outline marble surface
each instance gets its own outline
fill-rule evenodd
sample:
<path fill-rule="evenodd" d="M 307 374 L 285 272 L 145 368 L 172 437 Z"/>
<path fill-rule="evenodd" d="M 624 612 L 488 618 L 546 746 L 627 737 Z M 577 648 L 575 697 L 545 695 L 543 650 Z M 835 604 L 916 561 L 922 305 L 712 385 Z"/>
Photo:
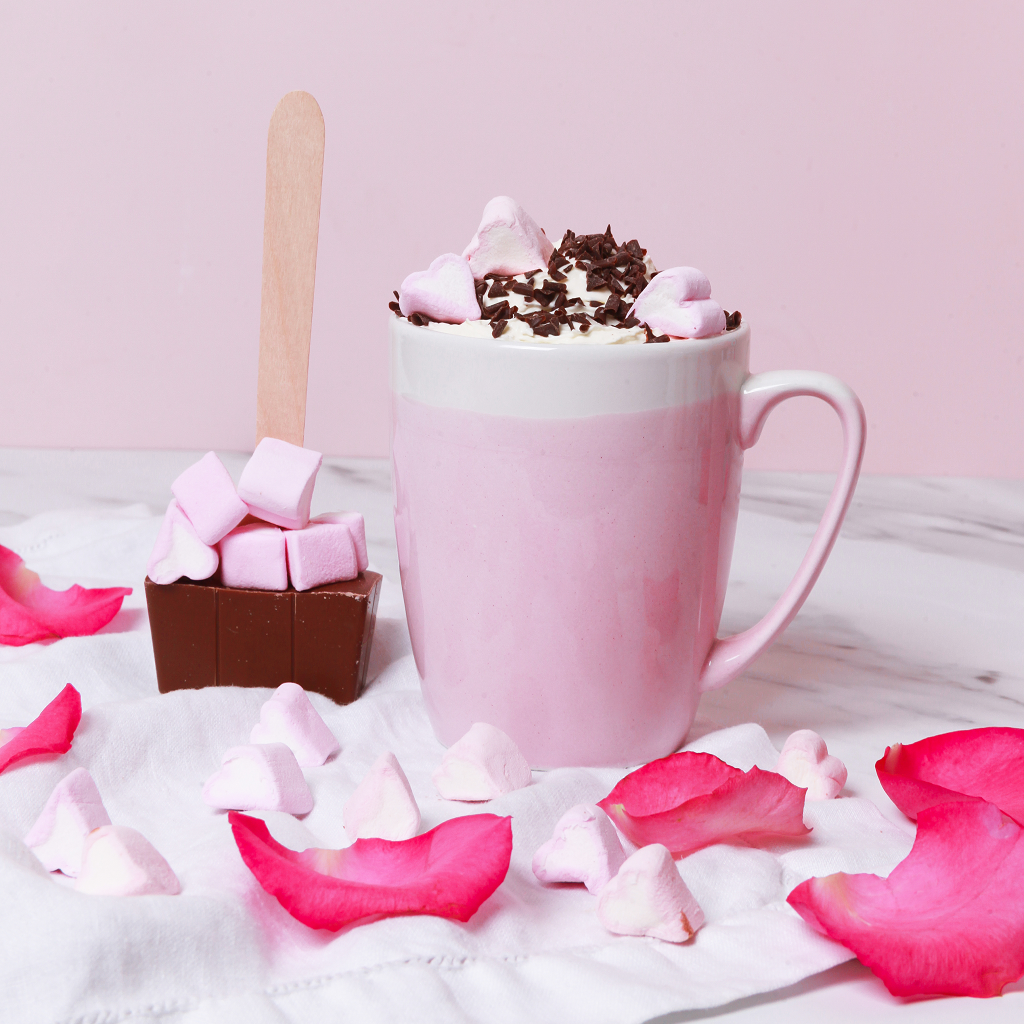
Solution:
<path fill-rule="evenodd" d="M 809 601 L 782 638 L 745 674 L 725 688 L 704 696 L 691 738 L 748 720 L 761 723 L 777 746 L 796 728 L 816 728 L 850 769 L 847 794 L 868 797 L 892 820 L 904 820 L 881 791 L 872 767 L 887 745 L 954 729 L 996 725 L 1024 726 L 1024 481 L 862 478 L 841 537 Z M 158 512 L 170 498 L 168 482 L 201 453 L 0 450 L 0 527 L 42 512 L 70 508 L 114 509 L 141 503 Z M 832 479 L 820 474 L 748 473 L 744 479 L 741 512 L 722 633 L 736 632 L 756 622 L 784 587 L 803 554 L 827 498 Z M 665 1024 L 723 1016 L 738 1021 L 810 1020 L 826 1014 L 832 1021 L 881 1020 L 1018 1020 L 1024 1012 L 1024 982 L 1011 987 L 1001 1000 L 973 1001 L 946 999 L 909 1002 L 893 999 L 873 976 L 854 961 L 784 990 L 715 1009 L 656 1018 Z M 318 481 L 313 512 L 343 507 L 360 509 L 365 514 L 371 561 L 394 581 L 399 577 L 392 525 L 389 469 L 386 461 L 327 459 Z M 222 456 L 236 480 L 247 456 L 227 452 Z"/>

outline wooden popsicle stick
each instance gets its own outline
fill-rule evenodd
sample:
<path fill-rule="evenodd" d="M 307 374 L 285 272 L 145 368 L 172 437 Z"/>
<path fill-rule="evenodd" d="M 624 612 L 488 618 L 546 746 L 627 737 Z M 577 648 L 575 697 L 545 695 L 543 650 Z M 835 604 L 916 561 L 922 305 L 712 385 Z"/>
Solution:
<path fill-rule="evenodd" d="M 257 391 L 256 445 L 267 435 L 303 446 L 309 351 L 314 296 L 325 133 L 323 117 L 316 100 L 307 92 L 297 91 L 284 95 L 271 117 L 268 137 L 259 360 Z"/>

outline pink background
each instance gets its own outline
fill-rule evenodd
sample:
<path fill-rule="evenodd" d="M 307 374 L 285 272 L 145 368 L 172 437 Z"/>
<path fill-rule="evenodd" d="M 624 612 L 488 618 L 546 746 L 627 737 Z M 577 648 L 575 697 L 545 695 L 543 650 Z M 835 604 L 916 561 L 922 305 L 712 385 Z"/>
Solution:
<path fill-rule="evenodd" d="M 291 89 L 309 89 L 323 106 L 327 138 L 306 444 L 332 454 L 385 455 L 388 445 L 386 302 L 405 274 L 468 242 L 486 200 L 497 193 L 514 195 L 552 234 L 613 228 L 620 239 L 637 237 L 662 267 L 690 263 L 706 271 L 723 306 L 741 309 L 753 329 L 754 369 L 809 367 L 839 374 L 861 394 L 869 418 L 867 472 L 1024 477 L 1024 349 L 1021 332 L 1024 147 L 1024 4 L 935 2 L 521 2 L 501 6 L 437 0 L 433 3 L 5 4 L 0 30 L 0 445 L 247 449 L 253 442 L 266 128 L 275 101 Z M 834 469 L 839 435 L 829 410 L 803 399 L 776 412 L 747 465 L 760 468 Z"/>

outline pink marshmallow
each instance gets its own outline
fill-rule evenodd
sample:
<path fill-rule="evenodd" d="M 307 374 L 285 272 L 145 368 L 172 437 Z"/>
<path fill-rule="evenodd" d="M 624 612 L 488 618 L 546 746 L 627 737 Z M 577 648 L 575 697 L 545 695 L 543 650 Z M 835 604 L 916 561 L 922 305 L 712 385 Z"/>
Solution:
<path fill-rule="evenodd" d="M 532 778 L 530 766 L 512 739 L 494 726 L 484 723 L 476 723 L 447 750 L 440 765 L 431 777 L 443 799 L 465 801 L 486 801 L 498 796 L 530 785 Z"/>
<path fill-rule="evenodd" d="M 183 577 L 195 580 L 207 579 L 217 571 L 219 558 L 217 550 L 203 542 L 175 498 L 169 504 L 155 544 L 147 564 L 147 574 L 154 583 L 163 585 L 172 583 Z"/>
<path fill-rule="evenodd" d="M 214 545 L 239 524 L 248 512 L 248 508 L 238 496 L 233 482 L 226 469 L 215 453 L 211 451 L 177 477 L 171 485 L 171 489 L 180 506 L 193 525 L 198 536 L 207 545 Z"/>
<path fill-rule="evenodd" d="M 112 823 L 94 781 L 86 769 L 80 767 L 69 773 L 53 790 L 39 817 L 25 838 L 25 844 L 33 849 L 47 871 L 58 871 L 75 878 L 80 872 L 86 839 L 92 830 Z"/>
<path fill-rule="evenodd" d="M 311 521 L 303 530 L 286 531 L 285 536 L 289 576 L 294 590 L 303 591 L 329 583 L 355 579 L 359 573 L 357 553 L 354 540 L 348 526 L 343 523 L 323 523 L 315 524 Z"/>
<path fill-rule="evenodd" d="M 546 882 L 583 882 L 590 892 L 596 894 L 614 877 L 626 858 L 620 841 L 612 822 L 604 811 L 596 806 L 582 804 L 570 809 L 556 824 L 552 839 L 537 849 L 532 865 L 534 873 L 539 880 Z"/>
<path fill-rule="evenodd" d="M 360 573 L 368 568 L 368 559 L 364 518 L 360 513 L 343 511 L 322 514 L 309 519 L 311 524 L 330 523 L 342 523 L 348 526 L 356 547 L 357 563 Z"/>
<path fill-rule="evenodd" d="M 260 720 L 252 729 L 250 740 L 252 744 L 283 743 L 290 748 L 300 766 L 320 766 L 341 747 L 335 736 L 313 706 L 303 688 L 294 682 L 287 682 L 280 685 L 269 700 L 262 706 Z"/>
<path fill-rule="evenodd" d="M 322 454 L 275 438 L 266 437 L 261 440 L 242 473 L 238 487 L 238 495 L 255 517 L 284 528 L 299 529 L 305 527 L 309 519 L 311 499 L 317 473 L 322 463 Z"/>
<path fill-rule="evenodd" d="M 452 253 L 446 253 L 433 260 L 426 271 L 416 271 L 406 276 L 399 289 L 399 308 L 404 316 L 420 312 L 432 320 L 448 323 L 460 323 L 481 318 L 481 310 L 476 296 L 474 279 L 468 263 L 464 258 Z"/>
<path fill-rule="evenodd" d="M 841 791 L 846 782 L 848 773 L 845 765 L 839 758 L 828 754 L 826 743 L 820 735 L 811 730 L 798 730 L 788 737 L 782 749 L 776 771 L 794 785 L 807 790 L 806 800 L 817 801 L 835 798 Z"/>
<path fill-rule="evenodd" d="M 661 844 L 653 844 L 642 848 L 625 860 L 615 877 L 602 890 L 598 898 L 598 918 L 611 933 L 626 935 L 644 935 L 672 942 L 684 942 L 692 938 L 705 922 L 704 913 L 681 877 L 668 849 Z"/>
<path fill-rule="evenodd" d="M 629 311 L 657 333 L 679 338 L 704 338 L 722 333 L 726 328 L 725 314 L 721 307 L 710 298 L 711 287 L 706 275 L 691 267 L 675 267 L 657 274 L 641 293 Z"/>
<path fill-rule="evenodd" d="M 313 805 L 312 795 L 293 752 L 283 743 L 240 745 L 229 749 L 223 756 L 222 768 L 209 777 L 203 788 L 202 797 L 206 804 L 219 809 L 234 810 L 265 810 L 282 811 L 293 814 L 304 814 L 310 811 Z"/>
<path fill-rule="evenodd" d="M 221 579 L 226 587 L 282 591 L 288 588 L 288 575 L 285 533 L 276 527 L 259 524 L 249 524 L 235 529 L 220 541 Z"/>
<path fill-rule="evenodd" d="M 345 831 L 354 838 L 379 838 L 394 841 L 406 840 L 416 835 L 420 825 L 420 812 L 406 776 L 394 754 L 386 751 L 378 759 L 344 805 L 343 814 Z"/>
<path fill-rule="evenodd" d="M 515 275 L 546 268 L 554 246 L 530 215 L 514 200 L 506 196 L 497 196 L 486 204 L 478 230 L 462 255 L 467 258 L 474 278 L 480 280 L 488 273 Z"/>
<path fill-rule="evenodd" d="M 158 894 L 175 895 L 181 892 L 180 882 L 168 863 L 154 847 L 135 829 L 107 824 L 92 831 L 86 839 L 81 868 L 75 887 L 77 891 L 88 894 L 125 896 Z"/>

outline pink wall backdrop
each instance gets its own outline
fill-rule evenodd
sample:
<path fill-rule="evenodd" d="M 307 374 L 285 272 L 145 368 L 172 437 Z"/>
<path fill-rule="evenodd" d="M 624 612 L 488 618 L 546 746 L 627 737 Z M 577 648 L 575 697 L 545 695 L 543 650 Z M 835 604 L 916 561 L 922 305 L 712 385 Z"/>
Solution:
<path fill-rule="evenodd" d="M 1010 2 L 677 2 L 359 3 L 295 3 L 4 4 L 0 24 L 0 445 L 247 449 L 253 441 L 266 128 L 277 99 L 292 88 L 312 91 L 326 115 L 327 140 L 306 441 L 329 454 L 386 455 L 388 445 L 386 302 L 405 274 L 467 243 L 490 196 L 512 194 L 553 234 L 604 229 L 641 240 L 661 266 L 693 264 L 706 271 L 723 306 L 741 309 L 754 330 L 753 369 L 797 367 L 829 370 L 860 393 L 869 417 L 868 472 L 1024 477 L 1024 341 L 1021 328 L 1024 153 L 1024 4 Z M 828 411 L 805 399 L 777 413 L 747 464 L 760 468 L 833 469 L 839 438 Z"/>

